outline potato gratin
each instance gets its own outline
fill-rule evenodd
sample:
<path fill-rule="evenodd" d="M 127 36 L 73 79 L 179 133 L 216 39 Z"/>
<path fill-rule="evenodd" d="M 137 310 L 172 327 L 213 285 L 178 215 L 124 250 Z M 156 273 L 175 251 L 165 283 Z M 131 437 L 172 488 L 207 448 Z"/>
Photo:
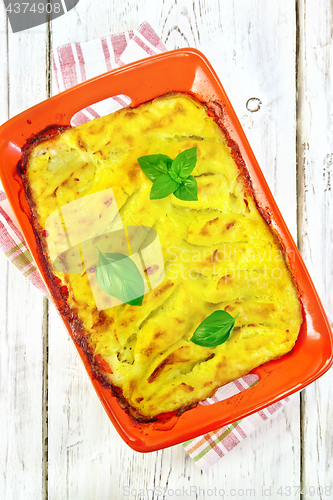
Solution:
<path fill-rule="evenodd" d="M 292 349 L 300 330 L 302 315 L 299 297 L 279 241 L 257 207 L 246 169 L 237 158 L 212 113 L 202 104 L 187 94 L 171 93 L 134 108 L 128 108 L 74 128 L 50 128 L 29 141 L 19 167 L 31 208 L 33 225 L 50 289 L 61 304 L 61 310 L 71 324 L 74 337 L 87 354 L 94 374 L 113 390 L 122 404 L 137 421 L 146 422 L 165 412 L 181 412 L 213 395 L 217 388 L 243 375 L 262 364 L 281 357 Z M 97 244 L 102 248 L 111 233 L 104 214 L 109 214 L 119 234 L 113 238 L 112 252 L 135 243 L 135 228 L 155 228 L 163 259 L 158 260 L 158 252 L 150 251 L 150 266 L 141 265 L 147 283 L 142 306 L 105 302 L 104 308 L 99 305 L 105 296 L 97 297 L 93 287 L 96 265 L 87 264 L 81 245 L 85 239 L 92 242 L 89 259 L 94 262 Z M 197 146 L 197 162 L 193 173 L 198 185 L 198 201 L 183 201 L 171 195 L 163 199 L 150 200 L 151 183 L 136 160 L 143 155 L 164 154 L 174 159 L 181 151 Z M 221 345 L 211 348 L 199 346 L 189 341 L 195 330 L 208 315 L 223 309 L 238 319 L 229 339 Z M 85 197 L 104 192 L 114 194 L 102 203 L 103 209 L 93 202 L 81 214 L 78 208 Z M 73 261 L 64 269 L 55 264 L 57 253 L 49 242 L 51 238 L 58 243 L 57 251 Z M 63 237 L 71 224 L 65 212 L 72 202 L 76 202 L 72 238 Z M 126 237 L 118 238 L 122 228 L 134 228 Z M 50 225 L 52 216 L 61 222 Z M 68 248 L 74 250 L 69 257 Z"/>

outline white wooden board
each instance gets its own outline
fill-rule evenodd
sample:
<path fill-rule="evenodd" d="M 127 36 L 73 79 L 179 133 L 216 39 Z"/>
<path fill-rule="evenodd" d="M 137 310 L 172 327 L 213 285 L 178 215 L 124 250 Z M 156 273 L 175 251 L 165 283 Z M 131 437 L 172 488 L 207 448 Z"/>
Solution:
<path fill-rule="evenodd" d="M 333 4 L 325 1 L 304 0 L 299 3 L 300 21 L 300 54 L 298 70 L 300 84 L 299 95 L 298 158 L 299 182 L 299 243 L 301 251 L 318 292 L 328 310 L 333 311 L 333 134 L 333 115 L 332 111 L 333 91 L 333 75 L 332 71 L 333 53 L 332 27 L 333 23 Z M 332 423 L 333 405 L 333 373 L 331 369 L 326 375 L 306 389 L 302 395 L 302 416 L 303 458 L 302 478 L 305 492 L 321 493 L 321 498 L 333 497 L 333 472 L 332 459 L 333 427 Z"/>
<path fill-rule="evenodd" d="M 273 422 L 259 430 L 255 435 L 212 469 L 208 474 L 202 475 L 180 447 L 146 455 L 139 455 L 128 448 L 115 433 L 100 407 L 96 407 L 96 398 L 83 371 L 72 352 L 72 347 L 62 333 L 62 327 L 56 327 L 51 313 L 50 332 L 49 404 L 49 491 L 57 498 L 103 498 L 111 491 L 117 492 L 119 498 L 125 497 L 127 487 L 137 491 L 157 487 L 174 489 L 178 487 L 188 488 L 192 485 L 208 490 L 212 484 L 221 484 L 230 489 L 241 479 L 240 485 L 261 490 L 261 485 L 278 485 L 276 477 L 283 477 L 284 485 L 292 482 L 299 469 L 299 406 L 297 397 Z M 277 196 L 296 236 L 295 88 L 294 68 L 295 62 L 295 15 L 293 7 L 286 1 L 277 8 L 257 9 L 257 2 L 248 2 L 248 10 L 235 12 L 232 2 L 226 2 L 226 9 L 221 9 L 218 1 L 192 4 L 188 2 L 158 2 L 160 9 L 156 8 L 156 2 L 147 2 L 131 15 L 131 2 L 122 2 L 123 13 L 121 31 L 137 27 L 139 20 L 147 19 L 163 39 L 169 49 L 192 45 L 203 51 L 216 69 L 233 103 L 274 192 Z M 94 38 L 103 34 L 92 25 L 88 34 L 77 25 L 75 36 L 66 29 L 53 32 L 53 43 L 55 47 L 74 39 L 82 40 Z M 77 476 L 87 466 L 92 476 L 105 478 L 104 482 L 78 482 Z M 250 97 L 259 97 L 263 104 L 257 113 L 250 113 L 245 106 Z M 281 44 L 284 52 L 280 65 L 273 63 Z M 82 18 L 86 3 L 82 1 L 78 8 L 78 16 Z M 273 446 L 269 451 L 266 445 L 268 437 Z M 286 174 L 290 179 L 286 190 L 284 179 Z M 284 20 L 282 31 L 278 21 L 282 16 Z M 294 449 L 294 454 L 286 454 L 286 449 Z"/>
<path fill-rule="evenodd" d="M 20 272 L 1 255 L 0 260 L 0 337 L 1 341 L 0 360 L 0 434 L 1 438 L 0 457 L 0 498 L 5 500 L 24 499 L 38 500 L 44 498 L 43 427 L 43 374 L 45 367 L 43 348 L 43 298 L 37 290 L 27 284 Z M 45 73 L 45 27 L 37 34 L 32 31 L 27 35 L 7 35 L 7 22 L 2 4 L 0 9 L 0 79 L 1 91 L 0 122 L 2 123 L 12 116 L 41 100 L 46 98 Z"/>

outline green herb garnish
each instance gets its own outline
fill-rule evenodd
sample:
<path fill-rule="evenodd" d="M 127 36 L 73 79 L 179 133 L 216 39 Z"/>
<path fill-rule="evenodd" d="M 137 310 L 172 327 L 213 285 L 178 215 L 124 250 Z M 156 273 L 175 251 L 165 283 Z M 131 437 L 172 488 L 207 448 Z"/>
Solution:
<path fill-rule="evenodd" d="M 170 175 L 166 173 L 157 178 L 153 183 L 150 194 L 150 199 L 159 199 L 164 198 L 175 192 L 180 186 L 178 182 L 172 179 Z"/>
<path fill-rule="evenodd" d="M 145 174 L 153 183 L 150 195 L 150 199 L 161 199 L 166 197 L 173 193 L 178 199 L 189 201 L 198 201 L 198 188 L 196 179 L 191 174 L 195 167 L 197 159 L 197 146 L 183 151 L 173 160 L 167 155 L 158 154 L 143 156 L 138 159 L 140 166 Z"/>
<path fill-rule="evenodd" d="M 196 330 L 190 340 L 197 345 L 208 347 L 215 347 L 222 344 L 228 340 L 233 329 L 237 318 L 239 314 L 234 318 L 227 312 L 223 310 L 219 310 L 214 312 L 204 320 L 202 322 Z"/>
<path fill-rule="evenodd" d="M 97 247 L 99 254 L 95 275 L 98 284 L 102 290 L 108 294 L 117 298 L 123 302 L 135 306 L 141 306 L 143 299 L 145 286 L 143 278 L 135 263 L 126 255 L 118 253 L 104 253 Z"/>
<path fill-rule="evenodd" d="M 182 182 L 173 194 L 178 198 L 182 200 L 197 201 L 198 199 L 198 188 L 196 179 L 192 176 L 190 175 L 189 177 Z"/>

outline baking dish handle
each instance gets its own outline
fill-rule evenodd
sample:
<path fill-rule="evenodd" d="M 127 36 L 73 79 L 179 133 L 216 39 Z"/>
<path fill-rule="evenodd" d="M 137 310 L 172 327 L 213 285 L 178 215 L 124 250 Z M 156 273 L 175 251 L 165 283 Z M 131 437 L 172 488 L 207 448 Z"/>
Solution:
<path fill-rule="evenodd" d="M 203 55 L 195 49 L 179 49 L 144 59 L 109 72 L 79 84 L 27 110 L 13 118 L 0 127 L 1 137 L 6 138 L 7 130 L 11 133 L 10 138 L 13 143 L 21 148 L 29 137 L 38 133 L 51 125 L 70 125 L 71 119 L 77 112 L 95 103 L 98 96 L 98 102 L 120 94 L 128 96 L 131 100 L 131 106 L 135 107 L 139 104 L 171 91 L 187 92 L 192 91 L 205 100 L 206 95 L 215 96 L 217 87 L 213 85 L 203 84 L 203 77 L 209 63 Z M 172 59 L 173 71 L 170 73 L 170 59 Z M 137 84 L 133 85 L 133 78 L 138 79 Z M 158 64 L 158 71 L 155 70 Z"/>

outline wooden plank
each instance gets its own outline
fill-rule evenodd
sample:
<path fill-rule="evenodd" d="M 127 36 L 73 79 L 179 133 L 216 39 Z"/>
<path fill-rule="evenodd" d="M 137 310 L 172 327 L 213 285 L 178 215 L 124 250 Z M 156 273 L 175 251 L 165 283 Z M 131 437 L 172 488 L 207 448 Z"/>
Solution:
<path fill-rule="evenodd" d="M 295 7 L 287 0 L 270 4 L 256 0 L 248 0 L 245 8 L 230 0 L 222 3 L 217 0 L 174 1 L 170 0 L 138 2 L 124 0 L 121 5 L 115 1 L 102 2 L 97 18 L 93 7 L 82 0 L 73 13 L 53 23 L 52 45 L 56 47 L 66 42 L 87 40 L 115 32 L 134 28 L 145 19 L 161 34 L 169 49 L 191 45 L 203 51 L 216 69 L 240 118 L 257 157 L 292 232 L 296 236 L 295 105 Z M 202 474 L 180 446 L 145 455 L 134 452 L 121 441 L 101 408 L 63 327 L 53 308 L 50 312 L 49 420 L 49 499 L 76 499 L 109 498 L 111 491 L 115 498 L 126 498 L 126 486 L 138 491 L 155 488 L 170 489 L 195 487 L 204 489 L 225 488 L 256 489 L 256 498 L 262 498 L 262 486 L 273 487 L 298 483 L 300 463 L 299 416 L 299 404 L 297 395 L 284 410 L 217 464 L 206 474 Z M 250 112 L 246 107 L 248 98 L 258 97 L 262 103 L 259 112 Z"/>
<path fill-rule="evenodd" d="M 333 5 L 330 1 L 299 0 L 299 48 L 298 85 L 300 125 L 298 131 L 299 208 L 299 244 L 301 251 L 322 301 L 331 312 L 333 309 L 333 180 L 333 143 L 332 130 L 333 122 L 331 104 L 333 98 L 332 51 L 332 42 Z M 326 375 L 303 391 L 302 400 L 302 480 L 305 494 L 314 491 L 320 498 L 327 498 L 333 495 L 333 467 L 331 461 L 333 394 L 333 373 L 331 369 Z M 320 494 L 319 488 L 324 488 Z"/>
<path fill-rule="evenodd" d="M 6 258 L 1 253 L 0 258 L 1 293 L 0 304 L 0 331 L 2 346 L 0 354 L 0 413 L 1 437 L 0 460 L 1 467 L 0 482 L 1 498 L 10 500 L 23 499 L 43 499 L 43 454 L 42 431 L 43 417 L 42 413 L 43 397 L 42 384 L 43 362 L 43 340 L 42 336 L 43 310 L 42 299 L 39 292 L 31 286 L 27 285 L 26 281 L 14 267 L 8 263 Z"/>
<path fill-rule="evenodd" d="M 169 49 L 192 44 L 205 53 L 216 70 L 234 106 L 256 155 L 290 229 L 296 238 L 296 179 L 295 156 L 295 14 L 293 5 L 289 2 L 270 3 L 248 2 L 243 10 L 234 2 L 206 2 L 182 3 L 163 2 L 166 19 L 161 23 L 163 36 Z M 226 489 L 236 485 L 245 488 L 255 487 L 257 498 L 261 497 L 261 485 L 267 485 L 273 489 L 279 486 L 297 483 L 300 464 L 299 447 L 299 406 L 297 396 L 285 409 L 283 414 L 277 416 L 268 426 L 264 426 L 229 455 L 221 460 L 209 473 L 193 484 L 202 485 L 226 484 Z M 250 97 L 257 97 L 263 102 L 259 111 L 253 114 L 247 110 L 246 103 Z M 178 484 L 177 472 L 183 468 L 172 465 L 170 469 L 169 484 Z M 186 463 L 185 474 L 191 478 L 186 484 L 191 483 L 192 478 L 198 478 L 193 470 L 193 464 Z M 140 486 L 140 478 L 135 484 Z M 174 456 L 171 464 L 175 464 Z M 217 483 L 218 476 L 222 479 Z M 165 454 L 171 453 L 166 449 Z"/>
<path fill-rule="evenodd" d="M 215 69 L 236 111 L 251 145 L 290 230 L 296 239 L 296 180 L 295 157 L 295 42 L 296 30 L 294 6 L 289 2 L 263 2 L 256 0 L 247 1 L 245 8 L 230 0 L 225 2 L 197 1 L 190 5 L 187 1 L 175 3 L 169 0 L 163 3 L 165 19 L 159 23 L 162 27 L 162 35 L 169 49 L 192 45 L 203 51 Z M 250 112 L 246 105 L 250 98 L 258 98 L 262 103 L 258 112 Z M 288 184 L 284 181 L 288 174 Z"/>
<path fill-rule="evenodd" d="M 0 48 L 0 58 L 2 69 L 0 73 L 0 98 L 2 105 L 0 108 L 0 122 L 1 124 L 8 119 L 8 60 L 7 53 L 8 49 L 7 34 L 7 27 L 8 23 L 4 9 L 4 6 L 0 6 L 0 41 L 1 39 Z"/>
<path fill-rule="evenodd" d="M 38 291 L 29 285 L 21 273 L 0 254 L 0 334 L 2 347 L 0 353 L 0 422 L 1 436 L 0 459 L 0 498 L 8 500 L 26 499 L 37 500 L 43 498 L 43 413 L 43 299 Z M 3 6 L 1 4 L 0 23 L 0 58 L 2 70 L 0 76 L 0 122 L 2 123 L 10 117 L 46 97 L 45 74 L 45 29 L 37 31 L 33 30 L 20 34 L 7 33 L 8 24 Z"/>
<path fill-rule="evenodd" d="M 51 306 L 49 326 L 49 371 L 48 432 L 48 480 L 49 500 L 68 499 L 76 499 L 109 498 L 113 488 L 113 483 L 120 481 L 123 459 L 119 460 L 119 450 L 125 450 L 126 456 L 135 454 L 120 439 L 102 408 L 71 342 L 55 310 Z M 64 43 L 91 40 L 110 33 L 114 33 L 137 27 L 140 22 L 136 17 L 135 2 L 124 2 L 121 9 L 112 2 L 102 2 L 97 10 L 95 4 L 81 1 L 75 9 L 62 18 L 61 25 L 55 21 L 52 24 L 52 47 L 56 48 Z M 51 92 L 56 93 L 54 80 Z M 114 494 L 120 490 L 117 486 Z M 85 474 L 89 469 L 89 477 Z M 99 480 L 104 476 L 107 480 Z"/>

